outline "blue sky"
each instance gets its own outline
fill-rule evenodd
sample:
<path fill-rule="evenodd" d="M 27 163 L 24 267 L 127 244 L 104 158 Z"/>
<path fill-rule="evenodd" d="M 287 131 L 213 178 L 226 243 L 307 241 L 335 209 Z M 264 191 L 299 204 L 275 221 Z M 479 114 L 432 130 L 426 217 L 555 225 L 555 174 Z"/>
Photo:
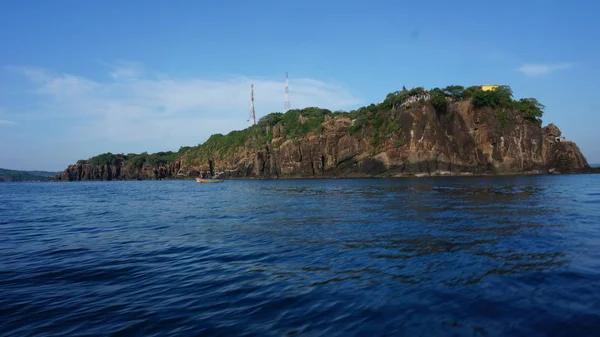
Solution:
<path fill-rule="evenodd" d="M 247 127 L 250 82 L 255 84 L 257 117 L 283 108 L 283 83 L 285 71 L 289 71 L 292 109 L 310 106 L 347 110 L 382 100 L 387 93 L 406 87 L 423 86 L 429 88 L 454 84 L 469 85 L 487 83 L 509 84 L 517 97 L 536 97 L 547 106 L 543 124 L 556 123 L 568 139 L 576 141 L 590 162 L 600 162 L 599 133 L 600 96 L 596 93 L 600 76 L 600 23 L 596 18 L 600 5 L 592 1 L 424 1 L 239 1 L 21 1 L 7 0 L 0 2 L 0 168 L 61 170 L 73 162 L 104 152 L 120 153 L 169 150 L 203 142 L 211 134 Z"/>

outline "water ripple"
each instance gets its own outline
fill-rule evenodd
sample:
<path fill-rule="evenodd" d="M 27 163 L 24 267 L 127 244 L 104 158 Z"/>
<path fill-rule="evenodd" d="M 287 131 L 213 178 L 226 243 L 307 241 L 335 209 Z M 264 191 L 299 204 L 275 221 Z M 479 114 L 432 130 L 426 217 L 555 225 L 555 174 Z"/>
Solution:
<path fill-rule="evenodd" d="M 413 335 L 434 336 L 595 336 L 600 329 L 600 225 L 599 175 L 574 176 L 375 180 L 228 181 L 211 187 L 188 181 L 49 183 L 0 184 L 0 336 L 26 336 L 103 335 L 112 336 L 348 336 L 352 335 L 381 336 Z"/>

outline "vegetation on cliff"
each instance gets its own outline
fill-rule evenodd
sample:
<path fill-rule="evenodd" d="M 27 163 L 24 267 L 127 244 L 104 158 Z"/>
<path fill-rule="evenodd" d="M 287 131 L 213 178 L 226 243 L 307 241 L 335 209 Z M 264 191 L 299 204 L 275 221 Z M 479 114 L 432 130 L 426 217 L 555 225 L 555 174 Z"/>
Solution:
<path fill-rule="evenodd" d="M 114 154 L 109 152 L 98 155 L 85 160 L 76 161 L 78 165 L 86 164 L 94 166 L 111 165 L 116 165 L 126 162 L 131 165 L 137 167 L 141 167 L 146 164 L 154 166 L 176 161 L 184 153 L 192 147 L 181 147 L 178 152 L 167 151 L 165 152 L 158 152 L 153 154 L 149 154 L 146 152 L 139 154 L 132 153 L 126 154 Z"/>
<path fill-rule="evenodd" d="M 233 131 L 225 135 L 215 134 L 202 144 L 182 147 L 176 152 L 141 153 L 119 154 L 105 153 L 86 160 L 80 160 L 77 164 L 86 164 L 96 167 L 106 165 L 116 165 L 132 171 L 146 167 L 156 167 L 179 161 L 183 165 L 204 165 L 210 160 L 223 160 L 236 155 L 241 151 L 259 151 L 267 146 L 272 149 L 276 149 L 286 143 L 297 142 L 299 138 L 312 134 L 322 134 L 324 123 L 335 123 L 335 119 L 340 116 L 347 117 L 348 123 L 345 127 L 349 134 L 367 139 L 375 152 L 386 140 L 393 139 L 395 146 L 400 147 L 409 139 L 403 128 L 402 121 L 395 117 L 397 111 L 411 109 L 418 105 L 431 107 L 437 115 L 442 116 L 447 113 L 449 104 L 470 101 L 473 107 L 491 107 L 495 112 L 500 123 L 504 127 L 510 119 L 521 118 L 541 122 L 544 106 L 534 98 L 514 99 L 512 89 L 508 86 L 500 86 L 492 90 L 483 90 L 477 86 L 465 87 L 458 85 L 451 85 L 444 88 L 434 88 L 429 90 L 419 87 L 408 90 L 403 86 L 402 90 L 389 93 L 382 102 L 359 108 L 348 112 L 340 111 L 335 112 L 315 107 L 289 110 L 285 113 L 276 112 L 263 116 L 257 124 L 242 130 Z"/>

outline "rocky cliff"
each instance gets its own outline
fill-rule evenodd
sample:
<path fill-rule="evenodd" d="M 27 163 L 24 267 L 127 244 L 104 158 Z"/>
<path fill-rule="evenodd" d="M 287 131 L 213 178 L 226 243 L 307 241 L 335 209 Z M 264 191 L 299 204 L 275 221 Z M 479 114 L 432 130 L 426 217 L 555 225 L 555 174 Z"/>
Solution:
<path fill-rule="evenodd" d="M 539 119 L 529 117 L 513 106 L 489 105 L 474 105 L 471 99 L 455 99 L 448 97 L 436 103 L 427 96 L 414 100 L 387 101 L 348 113 L 332 113 L 326 110 L 313 108 L 289 111 L 285 114 L 272 114 L 265 117 L 255 126 L 225 135 L 215 135 L 199 147 L 183 148 L 177 153 L 167 153 L 168 160 L 147 157 L 142 161 L 139 155 L 112 155 L 111 161 L 93 163 L 89 160 L 70 166 L 55 179 L 64 181 L 89 180 L 163 179 L 190 178 L 202 172 L 215 171 L 228 178 L 396 177 L 402 176 L 496 174 L 559 173 L 580 173 L 592 171 L 576 144 L 561 137 L 561 132 L 553 123 L 543 128 Z"/>

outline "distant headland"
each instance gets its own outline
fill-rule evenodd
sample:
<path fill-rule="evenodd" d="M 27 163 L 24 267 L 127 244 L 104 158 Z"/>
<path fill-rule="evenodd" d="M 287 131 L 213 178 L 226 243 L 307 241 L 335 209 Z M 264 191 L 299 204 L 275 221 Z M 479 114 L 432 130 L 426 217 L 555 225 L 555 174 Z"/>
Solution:
<path fill-rule="evenodd" d="M 53 179 L 58 181 L 109 180 L 187 179 L 208 171 L 219 172 L 224 178 L 299 178 L 431 176 L 572 173 L 584 173 L 593 171 L 576 144 L 564 138 L 556 125 L 542 126 L 543 105 L 534 98 L 514 99 L 511 87 L 502 85 L 484 85 L 467 87 L 452 85 L 447 87 L 427 90 L 421 87 L 390 92 L 383 101 L 348 112 L 340 111 L 335 112 L 315 107 L 270 113 L 248 128 L 225 135 L 213 134 L 203 145 L 181 147 L 178 152 L 166 152 L 134 154 L 119 154 L 105 153 L 71 165 Z"/>
<path fill-rule="evenodd" d="M 54 177 L 61 172 L 36 171 L 13 170 L 9 169 L 0 168 L 0 182 L 13 182 L 36 181 L 47 181 L 50 177 Z"/>

